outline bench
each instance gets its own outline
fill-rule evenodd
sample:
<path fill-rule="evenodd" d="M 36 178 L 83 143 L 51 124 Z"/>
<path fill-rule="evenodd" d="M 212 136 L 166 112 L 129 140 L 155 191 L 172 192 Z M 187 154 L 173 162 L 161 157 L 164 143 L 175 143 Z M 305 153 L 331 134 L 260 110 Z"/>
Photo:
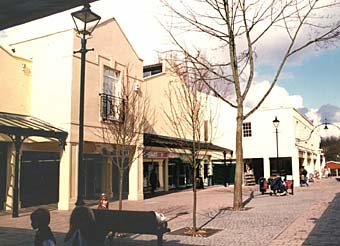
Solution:
<path fill-rule="evenodd" d="M 131 233 L 142 234 L 157 235 L 157 245 L 162 246 L 163 234 L 171 231 L 167 226 L 167 221 L 161 221 L 161 217 L 153 211 L 139 211 L 117 210 L 103 210 L 93 209 L 96 221 L 97 227 L 97 232 L 98 238 L 104 242 L 106 236 L 109 232 L 116 233 Z"/>
<path fill-rule="evenodd" d="M 266 193 L 267 189 L 271 188 L 270 187 L 270 183 L 272 180 L 267 181 L 265 178 L 260 178 L 259 181 L 259 185 L 260 191 L 262 194 L 262 195 Z M 288 180 L 284 182 L 284 184 L 286 188 L 288 193 L 294 195 L 294 180 Z M 270 191 L 269 193 L 270 195 L 275 194 L 275 195 L 277 194 L 276 191 Z"/>

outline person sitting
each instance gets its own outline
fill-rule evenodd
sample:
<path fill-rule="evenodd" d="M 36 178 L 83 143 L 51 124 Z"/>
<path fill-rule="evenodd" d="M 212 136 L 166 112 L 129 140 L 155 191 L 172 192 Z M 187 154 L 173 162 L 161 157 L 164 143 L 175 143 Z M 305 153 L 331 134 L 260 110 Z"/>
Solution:
<path fill-rule="evenodd" d="M 287 191 L 287 188 L 284 183 L 281 177 L 277 177 L 273 179 L 270 184 L 271 190 L 273 190 L 275 195 L 276 194 L 279 193 L 279 195 L 286 195 Z"/>
<path fill-rule="evenodd" d="M 31 221 L 31 225 L 33 229 L 37 230 L 35 235 L 34 242 L 34 246 L 55 246 L 56 244 L 56 240 L 49 226 L 48 226 L 50 222 L 50 214 L 48 210 L 43 208 L 39 208 L 32 212 L 30 216 Z"/>

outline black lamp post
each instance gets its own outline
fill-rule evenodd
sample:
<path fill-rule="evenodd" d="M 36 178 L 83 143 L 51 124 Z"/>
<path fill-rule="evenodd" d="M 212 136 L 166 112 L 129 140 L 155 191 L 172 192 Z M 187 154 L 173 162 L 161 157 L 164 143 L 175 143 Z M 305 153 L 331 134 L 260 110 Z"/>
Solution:
<path fill-rule="evenodd" d="M 83 9 L 75 12 L 71 13 L 71 15 L 75 24 L 77 31 L 81 36 L 81 49 L 73 53 L 81 53 L 81 71 L 80 78 L 79 111 L 79 131 L 78 154 L 78 193 L 77 197 L 76 206 L 80 206 L 85 204 L 83 200 L 84 177 L 83 172 L 83 149 L 84 141 L 83 137 L 84 119 L 84 104 L 85 82 L 85 71 L 86 53 L 89 51 L 93 51 L 93 49 L 86 49 L 86 45 L 87 41 L 86 36 L 91 35 L 94 30 L 99 22 L 101 17 L 90 10 L 90 5 L 85 3 Z"/>
<path fill-rule="evenodd" d="M 277 169 L 278 167 L 278 160 L 279 156 L 278 143 L 278 129 L 280 121 L 276 118 L 278 117 L 276 115 L 274 121 L 273 119 L 273 124 L 275 128 L 276 132 L 276 148 L 277 152 L 276 161 Z"/>
<path fill-rule="evenodd" d="M 226 152 L 224 149 L 223 154 L 224 169 L 224 185 L 226 188 L 227 184 L 227 171 L 226 156 Z"/>

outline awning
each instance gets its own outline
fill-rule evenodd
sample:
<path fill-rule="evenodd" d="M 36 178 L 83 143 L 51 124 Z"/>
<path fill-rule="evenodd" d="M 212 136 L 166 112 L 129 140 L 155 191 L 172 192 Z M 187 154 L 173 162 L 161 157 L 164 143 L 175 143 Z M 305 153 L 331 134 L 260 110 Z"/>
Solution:
<path fill-rule="evenodd" d="M 11 136 L 17 136 L 26 137 L 34 136 L 50 138 L 55 138 L 61 142 L 65 142 L 68 135 L 68 133 L 54 126 L 35 117 L 31 116 L 15 114 L 3 112 L 0 112 L 0 133 L 2 133 Z"/>
<path fill-rule="evenodd" d="M 326 162 L 325 166 L 326 168 L 335 169 L 340 169 L 340 162 L 336 162 L 330 161 L 331 162 Z"/>
<path fill-rule="evenodd" d="M 19 217 L 19 173 L 21 146 L 25 139 L 32 136 L 42 137 L 49 138 L 56 138 L 60 142 L 60 146 L 63 147 L 65 146 L 68 133 L 52 125 L 37 118 L 31 116 L 8 113 L 4 112 L 0 112 L 0 134 L 5 134 L 9 136 L 12 140 L 14 144 L 15 148 L 14 178 L 13 193 L 12 200 L 13 198 L 12 215 L 14 217 Z"/>
<path fill-rule="evenodd" d="M 1 30 L 18 25 L 41 18 L 71 9 L 84 4 L 86 2 L 90 3 L 98 0 L 0 0 L 0 30 Z"/>
<path fill-rule="evenodd" d="M 193 141 L 191 140 L 177 138 L 159 135 L 154 134 L 144 133 L 144 146 L 149 147 L 159 147 L 177 149 L 191 149 L 193 145 Z M 203 150 L 215 151 L 219 152 L 232 153 L 232 150 L 219 146 L 210 143 L 202 142 L 196 142 L 196 146 Z"/>

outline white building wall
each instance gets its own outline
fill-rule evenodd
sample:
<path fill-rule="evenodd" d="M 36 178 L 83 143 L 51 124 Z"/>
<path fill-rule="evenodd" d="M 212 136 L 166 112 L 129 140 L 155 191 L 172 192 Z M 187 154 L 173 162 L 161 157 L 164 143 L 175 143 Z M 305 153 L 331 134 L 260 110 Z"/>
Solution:
<path fill-rule="evenodd" d="M 31 114 L 48 122 L 52 122 L 55 126 L 60 127 L 70 132 L 69 126 L 71 114 L 71 104 L 72 92 L 71 88 L 72 82 L 73 39 L 73 30 L 68 30 L 50 35 L 11 45 L 21 55 L 32 58 L 32 77 L 31 100 Z"/>

